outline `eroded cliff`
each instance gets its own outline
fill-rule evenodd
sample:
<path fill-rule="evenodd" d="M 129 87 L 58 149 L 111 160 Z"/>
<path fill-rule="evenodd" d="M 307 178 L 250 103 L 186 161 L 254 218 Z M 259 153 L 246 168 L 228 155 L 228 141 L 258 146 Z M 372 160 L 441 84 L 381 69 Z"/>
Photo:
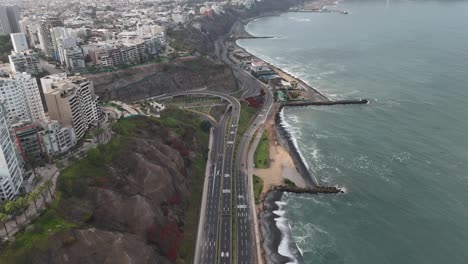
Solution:
<path fill-rule="evenodd" d="M 142 117 L 119 121 L 113 128 L 117 135 L 111 142 L 90 151 L 84 159 L 65 169 L 59 177 L 56 203 L 30 228 L 15 239 L 2 254 L 2 263 L 31 263 L 35 264 L 56 263 L 192 263 L 196 233 L 207 148 L 208 134 L 200 128 L 198 118 L 191 114 L 178 110 L 163 111 L 161 120 L 150 119 Z M 61 223 L 62 227 L 54 225 L 48 231 L 44 226 L 45 222 Z M 30 240 L 27 244 L 23 243 L 26 239 Z"/>

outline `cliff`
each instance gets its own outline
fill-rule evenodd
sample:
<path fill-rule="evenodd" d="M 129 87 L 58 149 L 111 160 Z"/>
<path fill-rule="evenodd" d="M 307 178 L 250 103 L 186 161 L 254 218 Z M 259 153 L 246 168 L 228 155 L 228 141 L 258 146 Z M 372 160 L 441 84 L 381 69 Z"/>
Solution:
<path fill-rule="evenodd" d="M 113 100 L 130 101 L 172 92 L 197 89 L 204 89 L 222 92 L 232 92 L 238 90 L 237 84 L 230 68 L 222 64 L 215 63 L 203 57 L 187 57 L 183 58 L 179 58 L 169 62 L 155 63 L 142 65 L 107 73 L 90 74 L 84 75 L 94 82 L 95 92 L 104 100 Z"/>
<path fill-rule="evenodd" d="M 117 135 L 111 142 L 90 151 L 84 159 L 65 169 L 59 177 L 56 201 L 31 228 L 16 237 L 2 253 L 1 263 L 31 263 L 35 264 L 58 263 L 191 263 L 194 252 L 208 140 L 208 134 L 201 129 L 198 118 L 191 114 L 177 110 L 164 111 L 161 120 L 157 120 L 140 117 L 119 121 L 113 128 Z"/>
<path fill-rule="evenodd" d="M 190 47 L 189 51 L 196 51 L 205 54 L 211 54 L 214 50 L 214 41 L 220 37 L 228 34 L 231 28 L 236 21 L 240 19 L 249 19 L 255 17 L 287 10 L 291 7 L 303 3 L 305 0 L 263 0 L 263 1 L 255 1 L 251 9 L 239 9 L 233 6 L 225 8 L 225 12 L 222 14 L 216 14 L 212 17 L 201 17 L 193 20 L 187 27 L 176 30 L 172 30 L 168 31 L 168 36 L 177 43 L 185 47 Z"/>

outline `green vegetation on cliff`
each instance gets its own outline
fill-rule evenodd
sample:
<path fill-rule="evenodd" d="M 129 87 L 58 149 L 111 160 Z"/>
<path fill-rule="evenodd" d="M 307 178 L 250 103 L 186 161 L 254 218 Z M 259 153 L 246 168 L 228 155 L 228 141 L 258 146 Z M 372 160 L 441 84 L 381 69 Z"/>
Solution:
<path fill-rule="evenodd" d="M 119 192 L 126 197 L 134 197 L 134 194 L 128 195 L 128 188 L 118 186 L 122 173 L 122 168 L 117 167 L 133 149 L 135 144 L 147 138 L 152 139 L 153 133 L 166 145 L 160 147 L 154 142 L 148 142 L 152 148 L 141 147 L 145 152 L 154 148 L 159 148 L 158 153 L 164 153 L 163 158 L 174 158 L 175 153 L 184 158 L 186 169 L 180 168 L 179 175 L 189 174 L 188 193 L 181 197 L 175 196 L 166 197 L 164 203 L 177 208 L 168 208 L 176 213 L 182 211 L 181 220 L 183 224 L 176 224 L 177 230 L 162 231 L 172 225 L 170 219 L 166 226 L 158 226 L 157 233 L 172 232 L 181 237 L 176 240 L 167 240 L 172 243 L 168 248 L 167 241 L 161 242 L 161 237 L 156 241 L 152 240 L 150 226 L 143 238 L 150 247 L 155 247 L 155 252 L 165 258 L 180 263 L 193 263 L 202 193 L 204 174 L 207 159 L 209 135 L 201 124 L 202 120 L 190 112 L 174 109 L 162 111 L 160 119 L 141 117 L 122 119 L 112 125 L 115 136 L 110 142 L 88 151 L 86 157 L 63 169 L 57 181 L 57 188 L 54 202 L 48 208 L 32 225 L 16 235 L 14 241 L 1 245 L 0 258 L 0 263 L 44 263 L 45 256 L 51 256 L 50 251 L 58 244 L 57 237 L 73 230 L 81 230 L 91 228 L 103 229 L 109 231 L 114 231 L 114 226 L 102 226 L 109 219 L 101 219 L 97 222 L 96 218 L 102 217 L 95 209 L 101 205 L 93 203 L 93 197 L 101 190 L 109 190 L 102 192 Z M 60 250 L 64 251 L 68 247 L 77 243 L 76 237 L 68 241 L 60 240 Z M 117 228 L 117 232 L 134 232 Z M 141 197 L 152 200 L 146 195 L 142 194 Z M 137 155 L 153 155 L 142 152 Z M 49 263 L 58 263 L 53 258 Z M 148 168 L 155 167 L 149 163 Z M 169 171 L 174 167 L 167 167 Z M 119 219 L 110 220 L 114 222 Z M 121 166 L 125 169 L 125 164 Z"/>
<path fill-rule="evenodd" d="M 262 191 L 263 187 L 263 180 L 259 177 L 255 175 L 253 175 L 254 192 L 255 204 L 259 204 L 260 202 L 260 195 Z"/>
<path fill-rule="evenodd" d="M 241 109 L 239 118 L 239 122 L 237 132 L 237 140 L 239 141 L 240 139 L 251 124 L 256 115 L 258 110 L 256 108 L 247 106 L 247 103 L 242 102 L 241 105 Z"/>

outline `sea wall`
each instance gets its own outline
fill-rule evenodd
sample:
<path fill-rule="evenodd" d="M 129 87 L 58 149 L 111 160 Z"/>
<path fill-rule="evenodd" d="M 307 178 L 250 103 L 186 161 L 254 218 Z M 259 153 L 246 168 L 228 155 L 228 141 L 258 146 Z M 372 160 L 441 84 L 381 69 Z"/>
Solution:
<path fill-rule="evenodd" d="M 292 107 L 296 107 L 314 105 L 344 105 L 367 104 L 371 102 L 366 99 L 359 99 L 357 100 L 342 100 L 332 101 L 310 102 L 304 102 L 286 103 L 281 105 L 275 115 L 275 128 L 276 137 L 279 143 L 289 152 L 298 171 L 302 176 L 304 180 L 308 186 L 319 187 L 319 184 L 315 175 L 307 166 L 295 144 L 294 143 L 292 135 L 287 130 L 284 126 L 282 121 L 281 112 L 285 106 Z"/>
<path fill-rule="evenodd" d="M 301 175 L 308 186 L 318 186 L 318 182 L 317 182 L 314 174 L 310 172 L 298 149 L 296 147 L 293 141 L 293 138 L 284 126 L 282 122 L 281 113 L 283 107 L 281 106 L 278 111 L 275 115 L 275 131 L 277 139 L 282 146 L 288 151 L 291 156 L 295 166 L 297 170 Z"/>

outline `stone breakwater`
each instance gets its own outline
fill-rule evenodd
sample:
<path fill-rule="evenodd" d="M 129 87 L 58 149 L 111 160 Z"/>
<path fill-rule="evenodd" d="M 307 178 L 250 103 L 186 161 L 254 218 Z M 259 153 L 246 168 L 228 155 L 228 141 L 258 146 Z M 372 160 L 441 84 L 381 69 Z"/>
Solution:
<path fill-rule="evenodd" d="M 279 142 L 290 154 L 295 166 L 297 170 L 304 180 L 308 186 L 317 186 L 319 185 L 316 179 L 314 174 L 310 172 L 301 155 L 299 151 L 293 142 L 293 138 L 287 130 L 282 123 L 281 111 L 283 107 L 280 107 L 278 111 L 275 115 L 275 123 L 277 138 Z"/>
<path fill-rule="evenodd" d="M 283 192 L 298 193 L 298 194 L 302 193 L 317 194 L 321 193 L 328 194 L 337 194 L 342 193 L 344 192 L 340 189 L 336 187 L 332 186 L 324 186 L 304 187 L 300 187 L 285 185 L 275 185 L 277 186 L 272 186 L 269 191 L 278 191 Z"/>

